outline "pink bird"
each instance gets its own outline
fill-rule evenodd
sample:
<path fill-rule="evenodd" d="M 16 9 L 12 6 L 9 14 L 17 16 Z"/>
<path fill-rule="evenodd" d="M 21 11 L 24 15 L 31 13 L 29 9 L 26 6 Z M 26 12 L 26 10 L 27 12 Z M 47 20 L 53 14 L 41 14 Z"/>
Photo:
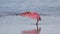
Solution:
<path fill-rule="evenodd" d="M 37 30 L 35 31 L 34 29 L 30 34 L 34 34 L 32 33 L 33 31 L 35 33 L 36 31 L 36 34 L 37 34 L 38 31 L 39 32 L 38 26 L 38 22 L 42 20 L 41 19 L 40 15 L 36 12 L 23 12 L 25 13 L 21 13 L 20 15 L 26 17 L 32 18 L 37 20 L 36 24 L 37 26 Z M 28 31 L 27 30 L 27 32 L 28 32 Z M 25 33 L 26 33 L 26 32 L 25 31 Z"/>
<path fill-rule="evenodd" d="M 23 16 L 35 19 L 37 19 L 36 25 L 38 25 L 38 21 L 41 21 L 41 19 L 40 15 L 36 12 L 25 12 L 20 14 L 22 16 Z"/>

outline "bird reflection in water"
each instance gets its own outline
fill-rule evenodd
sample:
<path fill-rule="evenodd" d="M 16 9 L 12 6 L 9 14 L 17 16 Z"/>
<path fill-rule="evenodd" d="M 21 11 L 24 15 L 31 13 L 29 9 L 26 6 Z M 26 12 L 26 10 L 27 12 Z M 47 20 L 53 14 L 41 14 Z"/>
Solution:
<path fill-rule="evenodd" d="M 36 29 L 24 31 L 22 31 L 22 34 L 40 34 L 41 30 L 41 28 L 38 28 L 38 30 Z"/>

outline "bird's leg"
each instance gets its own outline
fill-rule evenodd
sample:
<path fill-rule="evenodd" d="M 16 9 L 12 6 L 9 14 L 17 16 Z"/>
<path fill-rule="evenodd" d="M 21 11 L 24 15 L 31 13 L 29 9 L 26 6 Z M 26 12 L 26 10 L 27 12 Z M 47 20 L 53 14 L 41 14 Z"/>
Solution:
<path fill-rule="evenodd" d="M 35 24 L 38 25 L 38 23 Z"/>
<path fill-rule="evenodd" d="M 37 19 L 36 25 L 38 25 L 38 21 Z"/>
<path fill-rule="evenodd" d="M 37 33 L 38 31 L 38 19 L 36 23 L 37 29 Z"/>

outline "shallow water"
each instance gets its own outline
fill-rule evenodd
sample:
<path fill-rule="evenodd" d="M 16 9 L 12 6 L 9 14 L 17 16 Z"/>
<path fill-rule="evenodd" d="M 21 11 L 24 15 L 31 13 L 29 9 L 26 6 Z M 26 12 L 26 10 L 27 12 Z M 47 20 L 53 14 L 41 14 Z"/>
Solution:
<path fill-rule="evenodd" d="M 36 20 L 35 19 L 31 19 L 26 17 L 16 16 L 7 16 L 5 17 L 1 17 L 0 20 L 0 34 L 21 34 L 22 31 L 30 30 L 37 29 L 36 24 L 35 26 Z M 42 17 L 42 21 L 39 22 L 39 26 L 37 27 L 41 28 L 41 32 L 39 33 L 44 34 L 60 34 L 60 20 L 59 22 L 60 18 L 60 17 L 48 16 L 40 16 Z"/>

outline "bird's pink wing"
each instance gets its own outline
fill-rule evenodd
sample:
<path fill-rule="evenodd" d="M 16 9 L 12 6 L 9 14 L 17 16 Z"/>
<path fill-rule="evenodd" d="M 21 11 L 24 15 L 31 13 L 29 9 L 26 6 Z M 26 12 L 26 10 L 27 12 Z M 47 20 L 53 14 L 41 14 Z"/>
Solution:
<path fill-rule="evenodd" d="M 41 18 L 39 14 L 38 13 L 34 13 L 30 14 L 26 12 L 24 13 L 19 14 L 22 16 L 23 16 L 35 19 L 41 20 Z"/>

